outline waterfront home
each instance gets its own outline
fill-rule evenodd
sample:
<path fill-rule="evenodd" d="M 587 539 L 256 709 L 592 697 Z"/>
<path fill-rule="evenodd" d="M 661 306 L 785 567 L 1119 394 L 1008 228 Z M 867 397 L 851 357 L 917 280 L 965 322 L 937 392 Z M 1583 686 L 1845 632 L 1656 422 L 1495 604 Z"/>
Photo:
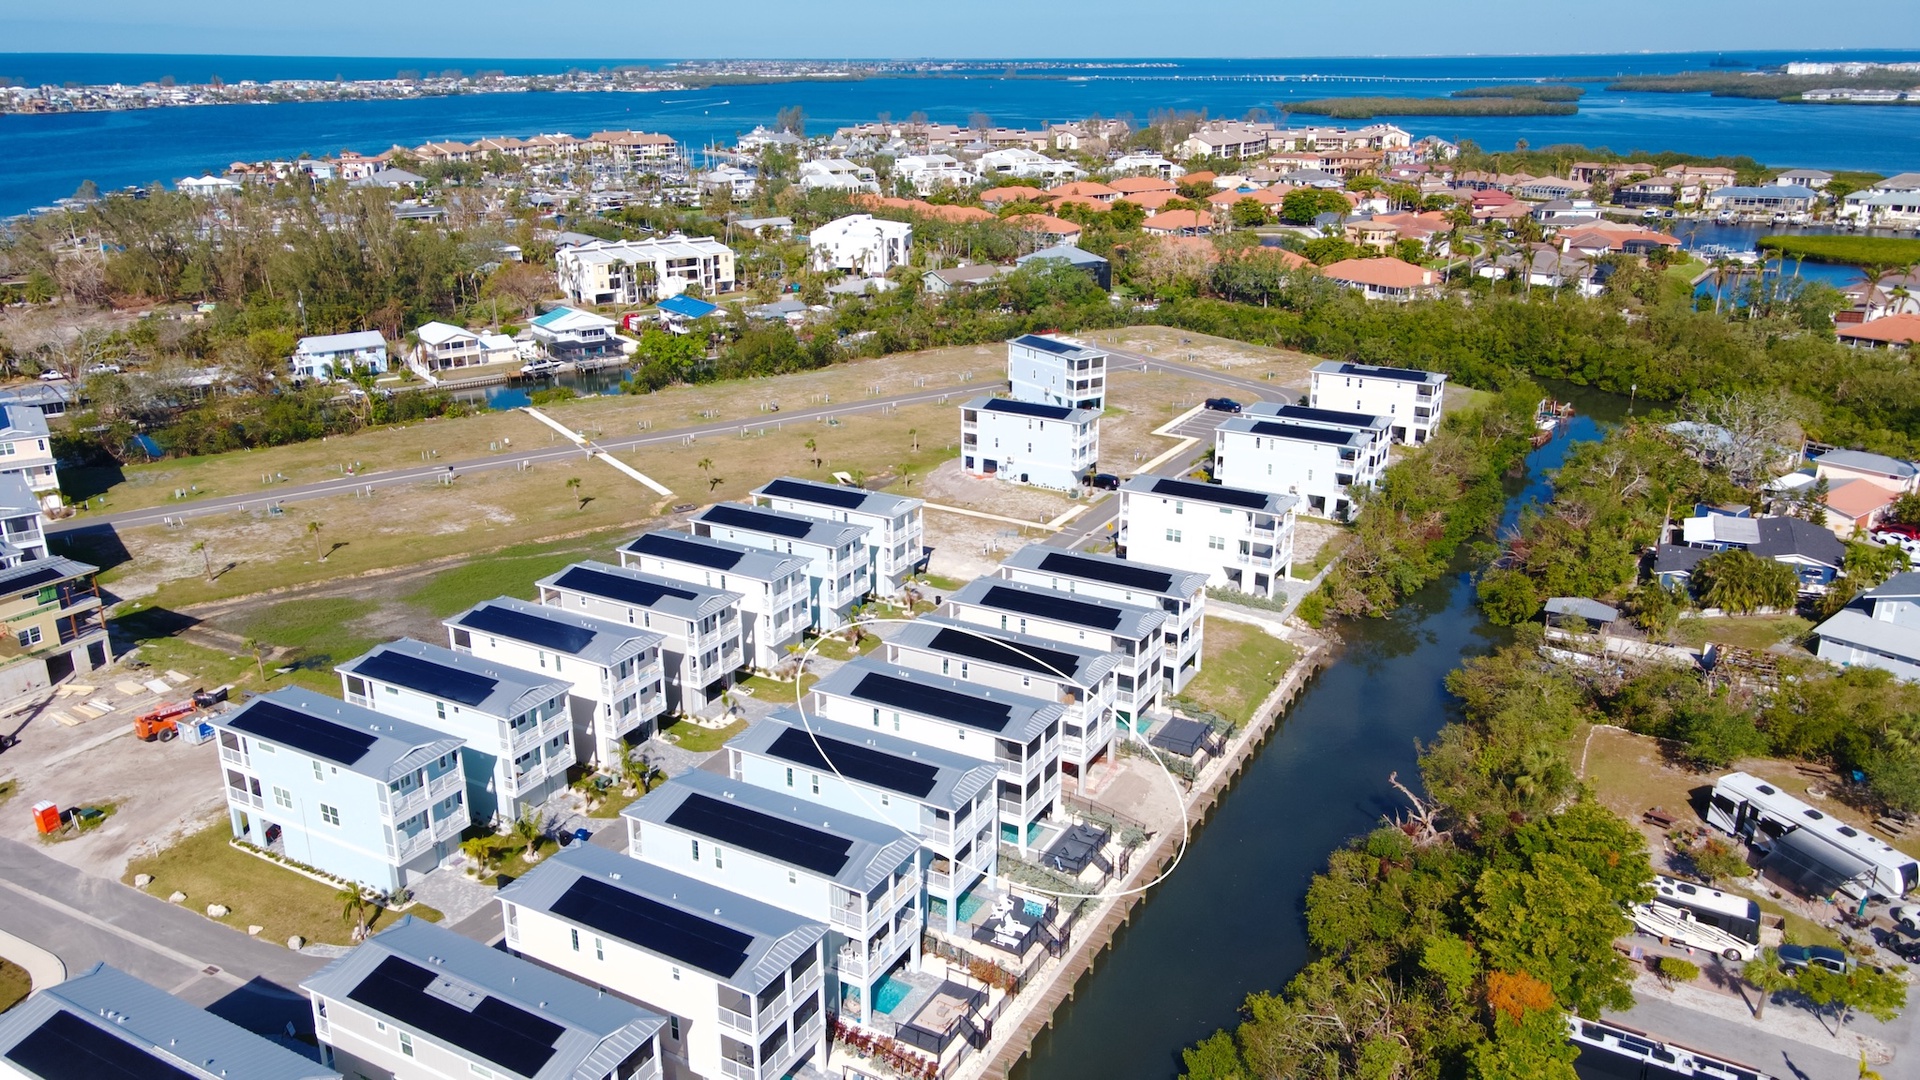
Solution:
<path fill-rule="evenodd" d="M 807 563 L 809 623 L 823 632 L 842 628 L 850 618 L 852 610 L 871 590 L 871 558 L 868 548 L 869 526 L 848 521 L 836 521 L 773 509 L 767 506 L 720 503 L 703 508 L 688 523 L 693 534 L 805 559 Z"/>
<path fill-rule="evenodd" d="M 751 200 L 757 181 L 756 174 L 732 165 L 723 165 L 714 169 L 696 174 L 695 180 L 702 193 L 709 195 L 725 193 L 732 199 L 739 201 Z"/>
<path fill-rule="evenodd" d="M 1308 405 L 1314 408 L 1389 416 L 1392 422 L 1388 432 L 1395 443 L 1423 444 L 1439 426 L 1443 412 L 1446 375 L 1422 370 L 1326 360 L 1311 369 Z"/>
<path fill-rule="evenodd" d="M 1320 273 L 1329 280 L 1360 291 L 1366 299 L 1405 302 L 1413 299 L 1438 296 L 1440 289 L 1433 271 L 1390 256 L 1378 258 L 1340 260 L 1321 268 Z"/>
<path fill-rule="evenodd" d="M 806 630 L 812 625 L 809 562 L 804 555 L 779 553 L 712 537 L 661 529 L 642 534 L 619 549 L 620 565 L 667 579 L 692 582 L 738 594 L 742 629 L 742 645 L 747 665 L 762 671 L 774 671 L 789 660 L 791 650 L 803 642 Z"/>
<path fill-rule="evenodd" d="M 873 170 L 842 158 L 827 158 L 801 162 L 799 169 L 799 186 L 806 191 L 827 190 L 874 193 L 880 191 L 877 176 Z"/>
<path fill-rule="evenodd" d="M 873 995 L 878 984 L 899 965 L 918 965 L 923 918 L 919 839 L 890 824 L 699 769 L 672 779 L 621 811 L 628 827 L 629 853 L 635 859 L 784 909 L 829 927 L 825 951 L 828 1000 L 837 1014 L 864 1025 L 879 1021 Z"/>
<path fill-rule="evenodd" d="M 1062 244 L 1041 249 L 1016 259 L 1016 266 L 1024 267 L 1053 262 L 1063 263 L 1087 273 L 1102 290 L 1111 290 L 1111 265 L 1107 259 L 1083 250 L 1072 244 Z"/>
<path fill-rule="evenodd" d="M 1019 549 L 1002 561 L 995 574 L 1002 579 L 1143 607 L 1158 607 L 1172 618 L 1163 628 L 1165 682 L 1169 695 L 1182 691 L 1201 667 L 1207 583 L 1207 574 L 1112 555 L 1062 549 L 1035 543 Z"/>
<path fill-rule="evenodd" d="M 1557 227 L 1601 221 L 1603 215 L 1598 204 L 1589 198 L 1560 198 L 1537 204 L 1530 212 L 1532 217 L 1544 226 Z"/>
<path fill-rule="evenodd" d="M 536 583 L 541 603 L 651 630 L 662 635 L 661 653 L 666 679 L 667 710 L 690 715 L 710 710 L 733 683 L 735 673 L 744 665 L 741 608 L 743 594 L 595 561 L 578 562 Z"/>
<path fill-rule="evenodd" d="M 1026 334 L 1007 342 L 1010 395 L 1014 400 L 1097 411 L 1105 410 L 1108 353 L 1069 337 L 1044 334 Z"/>
<path fill-rule="evenodd" d="M 813 266 L 816 271 L 826 272 L 835 270 L 869 276 L 881 276 L 894 267 L 908 262 L 912 245 L 912 227 L 910 223 L 875 218 L 870 214 L 855 214 L 833 220 L 813 230 L 807 238 L 813 254 Z"/>
<path fill-rule="evenodd" d="M 818 519 L 868 526 L 864 541 L 868 552 L 870 589 L 879 596 L 899 596 L 913 573 L 923 566 L 928 553 L 924 545 L 924 500 L 847 485 L 782 476 L 755 489 L 751 494 L 754 503 L 771 509 Z"/>
<path fill-rule="evenodd" d="M 696 287 L 707 297 L 735 289 L 736 257 L 730 248 L 709 237 L 689 237 L 676 233 L 642 240 L 592 241 L 560 247 L 554 256 L 557 284 L 570 303 L 593 305 L 613 304 L 634 305 L 674 297 Z"/>
<path fill-rule="evenodd" d="M 187 177 L 176 182 L 176 189 L 181 192 L 199 198 L 210 199 L 237 194 L 242 190 L 242 183 L 225 177 L 217 177 L 209 174 L 196 177 Z"/>
<path fill-rule="evenodd" d="M 364 372 L 377 375 L 387 373 L 389 358 L 386 340 L 379 331 L 368 330 L 342 334 L 302 337 L 298 342 L 289 362 L 292 373 L 296 378 L 323 380 Z"/>
<path fill-rule="evenodd" d="M 1069 492 L 1079 490 L 1083 477 L 1097 466 L 1099 445 L 1099 413 L 1093 410 L 984 396 L 970 399 L 960 407 L 962 468 L 971 476 L 996 478 Z"/>
<path fill-rule="evenodd" d="M 1824 452 L 1814 459 L 1816 477 L 1825 479 L 1835 485 L 1851 480 L 1861 480 L 1897 495 L 1920 491 L 1920 467 L 1911 462 L 1881 454 L 1845 449 L 1836 449 Z"/>
<path fill-rule="evenodd" d="M 466 777 L 468 809 L 475 823 L 511 822 L 566 787 L 566 772 L 575 762 L 565 679 L 520 669 L 408 638 L 377 646 L 361 656 L 338 666 L 346 701 L 465 740 L 461 759 Z"/>
<path fill-rule="evenodd" d="M 615 332 L 615 321 L 594 313 L 561 306 L 531 320 L 529 331 L 535 343 L 550 358 L 564 362 L 575 362 L 623 356 L 624 342 Z"/>
<path fill-rule="evenodd" d="M 452 650 L 529 671 L 551 674 L 569 684 L 568 701 L 576 763 L 616 773 L 620 770 L 627 747 L 651 737 L 666 706 L 661 634 L 606 619 L 508 597 L 483 602 L 445 621 Z"/>
<path fill-rule="evenodd" d="M 101 598 L 95 580 L 98 568 L 57 555 L 24 561 L 0 570 L 0 621 L 4 621 L 7 647 L 0 651 L 0 699 L 20 701 L 80 674 L 104 668 L 112 659 Z"/>
<path fill-rule="evenodd" d="M 62 505 L 59 482 L 49 428 L 43 409 L 16 402 L 0 403 L 0 475 L 15 475 L 23 479 L 45 509 L 56 509 Z"/>
<path fill-rule="evenodd" d="M 1865 225 L 1904 228 L 1920 227 L 1920 173 L 1909 172 L 1896 175 L 1878 182 L 1869 188 L 1850 193 L 1842 201 L 1836 212 L 1837 218 Z"/>
<path fill-rule="evenodd" d="M 1633 208 L 1672 207 L 1684 203 L 1697 203 L 1703 193 L 1699 185 L 1676 177 L 1653 176 L 1619 187 L 1614 193 L 1614 202 L 1621 206 Z"/>
<path fill-rule="evenodd" d="M 21 475 L 0 473 L 0 568 L 12 567 L 26 561 L 46 558 L 48 554 L 45 515 L 38 498 Z"/>
<path fill-rule="evenodd" d="M 436 1080 L 444 1077 L 543 1080 L 660 1080 L 659 1034 L 665 1019 L 586 983 L 409 915 L 304 980 L 299 986 L 309 995 L 323 1059 L 351 1077 L 376 1076 L 405 1080 Z"/>
<path fill-rule="evenodd" d="M 1518 198 L 1535 201 L 1548 202 L 1573 199 L 1577 196 L 1586 196 L 1592 187 L 1591 183 L 1584 183 L 1553 177 L 1517 179 L 1510 189 Z M 1585 200 L 1591 206 L 1591 199 Z"/>
<path fill-rule="evenodd" d="M 1920 341 L 1920 314 L 1900 313 L 1860 323 L 1841 323 L 1836 326 L 1836 335 L 1842 343 L 1861 348 L 1888 348 L 1912 347 L 1916 341 Z"/>
<path fill-rule="evenodd" d="M 1271 124 L 1261 125 L 1227 121 L 1203 124 L 1175 148 L 1176 155 L 1183 160 L 1199 158 L 1246 158 L 1262 156 L 1267 152 L 1273 128 Z"/>
<path fill-rule="evenodd" d="M 1347 522 L 1357 514 L 1363 495 L 1378 483 L 1390 460 L 1389 416 L 1289 405 L 1282 405 L 1227 419 L 1216 430 L 1212 478 L 1224 485 L 1258 491 L 1297 496 L 1305 513 Z"/>
<path fill-rule="evenodd" d="M 779 1078 L 824 1061 L 829 1037 L 823 989 L 825 925 L 759 900 L 583 842 L 564 849 L 499 891 L 507 948 L 513 953 L 605 989 L 665 1018 L 658 1037 L 668 1076 Z"/>
<path fill-rule="evenodd" d="M 1783 563 L 1796 571 L 1802 592 L 1821 594 L 1842 571 L 1846 546 L 1828 529 L 1800 518 L 1776 516 L 1737 516 L 1721 513 L 1705 513 L 1686 519 L 1679 524 L 1682 543 L 1714 553 L 1735 549 L 1744 550 L 1757 557 Z"/>
<path fill-rule="evenodd" d="M 1774 186 L 1758 187 L 1726 186 L 1707 192 L 1702 199 L 1702 208 L 1711 213 L 1717 212 L 1738 215 L 1793 215 L 1810 213 L 1819 200 L 1818 193 L 1806 188 L 1795 186 Z"/>
<path fill-rule="evenodd" d="M 1830 184 L 1834 178 L 1833 173 L 1818 169 L 1803 168 L 1784 171 L 1773 180 L 1773 186 L 1784 187 L 1801 187 L 1816 191 L 1820 191 Z"/>
<path fill-rule="evenodd" d="M 1284 595 L 1281 587 L 1290 572 L 1293 553 L 1297 496 L 1153 476 L 1138 476 L 1121 483 L 1117 545 L 1127 558 L 1207 574 L 1208 584 L 1268 599 Z"/>
<path fill-rule="evenodd" d="M 658 164 L 674 161 L 680 157 L 679 145 L 672 137 L 663 134 L 625 130 L 593 132 L 584 142 L 589 151 L 602 153 L 627 164 Z"/>
<path fill-rule="evenodd" d="M 328 1080 L 340 1080 L 339 1072 L 106 964 L 98 963 L 66 980 L 50 986 L 34 985 L 34 993 L 0 1016 L 0 1076 L 39 1080 Z"/>
<path fill-rule="evenodd" d="M 492 364 L 516 362 L 519 358 L 517 347 L 512 338 L 500 334 L 478 333 L 442 322 L 432 321 L 418 327 L 414 333 L 418 343 L 408 356 L 409 364 L 424 375 Z"/>
<path fill-rule="evenodd" d="M 1887 670 L 1906 682 L 1920 681 L 1920 572 L 1909 571 L 1896 574 L 1874 589 L 1867 591 L 1814 629 L 1817 656 L 1843 667 L 1856 665 Z"/>
<path fill-rule="evenodd" d="M 464 739 L 297 687 L 287 687 L 249 698 L 241 707 L 212 717 L 233 837 L 315 870 L 386 895 L 413 884 L 455 853 L 470 819 L 462 757 Z"/>

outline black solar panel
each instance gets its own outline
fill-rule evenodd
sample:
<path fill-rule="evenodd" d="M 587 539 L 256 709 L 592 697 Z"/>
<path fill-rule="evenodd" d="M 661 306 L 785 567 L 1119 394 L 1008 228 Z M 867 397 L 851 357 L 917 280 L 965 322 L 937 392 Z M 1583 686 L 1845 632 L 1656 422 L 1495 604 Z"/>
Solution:
<path fill-rule="evenodd" d="M 1074 355 L 1087 351 L 1083 347 L 1040 335 L 1024 335 L 1014 340 L 1016 344 L 1058 355 Z"/>
<path fill-rule="evenodd" d="M 1022 643 L 1017 645 L 995 638 L 983 637 L 976 633 L 948 628 L 939 630 L 932 639 L 930 647 L 939 651 L 961 657 L 1056 677 L 1072 677 L 1078 670 L 1080 658 L 1075 655 Z"/>
<path fill-rule="evenodd" d="M 1215 485 L 1168 479 L 1160 479 L 1155 482 L 1153 490 L 1156 494 L 1220 503 L 1250 509 L 1263 509 L 1269 504 L 1270 496 L 1257 492 Z"/>
<path fill-rule="evenodd" d="M 796 520 L 765 509 L 754 509 L 732 504 L 719 504 L 708 508 L 698 520 L 798 539 L 806 537 L 812 530 L 815 523 L 809 519 Z"/>
<path fill-rule="evenodd" d="M 476 609 L 463 616 L 458 625 L 471 629 L 541 646 L 562 653 L 576 653 L 591 643 L 597 634 L 591 629 L 571 624 L 563 618 L 545 617 L 499 606 L 489 606 Z"/>
<path fill-rule="evenodd" d="M 556 587 L 611 599 L 644 608 L 657 603 L 664 598 L 694 601 L 699 593 L 654 581 L 637 579 L 624 575 L 612 574 L 583 567 L 570 567 L 554 580 Z"/>
<path fill-rule="evenodd" d="M 1118 561 L 1080 557 L 1066 552 L 1052 552 L 1044 556 L 1039 567 L 1043 571 L 1161 593 L 1170 592 L 1173 582 L 1172 574 Z"/>
<path fill-rule="evenodd" d="M 1327 445 L 1347 445 L 1352 442 L 1352 432 L 1296 424 L 1267 421 L 1258 421 L 1251 425 L 1252 432 L 1259 435 Z"/>
<path fill-rule="evenodd" d="M 29 1074 L 47 1080 L 194 1080 L 194 1075 L 141 1048 L 95 1026 L 65 1011 L 53 1014 L 6 1053 L 5 1058 Z"/>
<path fill-rule="evenodd" d="M 1346 363 L 1341 365 L 1341 373 L 1391 379 L 1398 381 L 1427 382 L 1430 378 L 1430 373 L 1420 370 Z"/>
<path fill-rule="evenodd" d="M 0 582 L 0 589 L 9 592 L 23 592 L 51 582 L 59 581 L 71 576 L 57 568 L 44 566 L 35 568 Z"/>
<path fill-rule="evenodd" d="M 387 651 L 363 658 L 354 664 L 352 673 L 371 679 L 403 686 L 434 697 L 470 706 L 477 706 L 491 696 L 498 684 L 496 679 L 474 671 L 463 670 L 394 651 Z"/>
<path fill-rule="evenodd" d="M 1284 405 L 1273 414 L 1278 419 L 1333 424 L 1340 424 L 1364 428 L 1375 427 L 1378 418 L 1369 414 L 1345 411 L 1314 408 L 1300 405 Z"/>
<path fill-rule="evenodd" d="M 343 765 L 352 766 L 360 760 L 377 740 L 375 734 L 284 707 L 271 698 L 254 698 L 224 722 L 236 730 Z"/>
<path fill-rule="evenodd" d="M 599 880 L 584 877 L 574 882 L 550 908 L 554 914 L 724 978 L 732 978 L 745 961 L 753 936 Z"/>
<path fill-rule="evenodd" d="M 1053 420 L 1062 420 L 1069 416 L 1073 410 L 1067 407 L 1048 405 L 1010 399 L 995 398 L 984 403 L 982 408 L 988 411 L 1020 415 Z"/>
<path fill-rule="evenodd" d="M 565 1031 L 561 1025 L 496 997 L 482 996 L 471 1011 L 427 991 L 440 974 L 398 956 L 388 956 L 347 995 L 348 999 L 434 1038 L 465 1050 L 480 1060 L 496 1064 L 520 1076 L 532 1077 L 554 1056 L 555 1044 Z"/>
<path fill-rule="evenodd" d="M 857 509 L 866 501 L 867 493 L 861 490 L 838 485 L 823 485 L 804 484 L 784 479 L 776 479 L 762 489 L 762 494 L 832 506 L 844 509 Z"/>
<path fill-rule="evenodd" d="M 800 729 L 788 728 L 777 737 L 768 750 L 773 756 L 814 769 L 833 769 L 850 779 L 872 784 L 918 798 L 926 796 L 934 788 L 938 775 L 938 767 L 871 747 L 822 736 L 815 737 Z"/>
<path fill-rule="evenodd" d="M 1049 593 L 1041 593 L 993 585 L 985 592 L 982 602 L 987 606 L 1023 614 L 1109 630 L 1117 630 L 1125 613 L 1114 606 L 1077 601 Z"/>
<path fill-rule="evenodd" d="M 772 859 L 794 864 L 828 876 L 837 875 L 850 859 L 852 841 L 733 803 L 700 794 L 691 794 L 666 818 L 669 824 Z"/>
<path fill-rule="evenodd" d="M 997 733 L 1005 730 L 1011 723 L 1013 710 L 1009 703 L 984 699 L 877 673 L 867 673 L 854 690 L 856 696 L 893 707 L 948 720 L 968 726 Z"/>
<path fill-rule="evenodd" d="M 1192 719 L 1176 717 L 1168 720 L 1152 734 L 1149 741 L 1154 745 L 1184 757 L 1192 757 L 1208 738 L 1210 731 L 1208 725 Z"/>
<path fill-rule="evenodd" d="M 656 532 L 642 535 L 628 544 L 625 550 L 639 554 L 650 555 L 667 560 L 681 562 L 717 570 L 731 570 L 747 556 L 743 553 L 732 551 L 717 546 L 683 538 L 669 534 Z"/>

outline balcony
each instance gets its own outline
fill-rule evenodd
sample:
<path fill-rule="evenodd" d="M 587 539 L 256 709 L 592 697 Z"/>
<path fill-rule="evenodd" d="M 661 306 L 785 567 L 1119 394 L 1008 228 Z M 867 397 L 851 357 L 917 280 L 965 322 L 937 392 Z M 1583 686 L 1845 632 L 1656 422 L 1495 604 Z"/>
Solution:
<path fill-rule="evenodd" d="M 394 793 L 391 788 L 385 789 L 382 797 L 386 816 L 391 819 L 408 817 L 422 809 L 438 803 L 464 787 L 464 776 L 458 769 L 451 769 L 422 786 L 417 786 L 400 793 Z"/>
<path fill-rule="evenodd" d="M 263 797 L 242 789 L 229 786 L 226 791 L 230 803 L 241 806 L 249 806 L 255 808 L 264 808 Z"/>
<path fill-rule="evenodd" d="M 401 863 L 405 863 L 432 849 L 435 839 L 432 829 L 423 829 L 409 836 L 396 836 L 394 844 L 390 846 L 390 857 Z"/>
<path fill-rule="evenodd" d="M 230 748 L 222 745 L 219 751 L 220 759 L 224 762 L 245 767 L 250 767 L 249 755 L 245 751 Z"/>

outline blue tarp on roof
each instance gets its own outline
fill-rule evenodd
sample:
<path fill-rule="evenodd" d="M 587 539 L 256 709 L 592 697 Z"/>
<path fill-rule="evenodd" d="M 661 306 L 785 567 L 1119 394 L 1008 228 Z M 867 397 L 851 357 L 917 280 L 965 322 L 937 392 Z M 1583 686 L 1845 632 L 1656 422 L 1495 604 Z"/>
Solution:
<path fill-rule="evenodd" d="M 719 310 L 718 306 L 684 294 L 680 294 L 661 301 L 657 304 L 657 309 L 664 313 L 690 319 L 696 319 L 710 316 Z"/>

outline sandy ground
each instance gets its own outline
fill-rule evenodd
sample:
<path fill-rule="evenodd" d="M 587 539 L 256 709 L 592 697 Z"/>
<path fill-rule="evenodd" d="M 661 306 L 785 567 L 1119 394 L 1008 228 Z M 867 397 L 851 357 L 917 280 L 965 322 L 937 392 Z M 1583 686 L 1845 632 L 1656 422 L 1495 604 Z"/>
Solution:
<path fill-rule="evenodd" d="M 1089 339 L 1098 344 L 1111 344 L 1127 350 L 1233 372 L 1243 378 L 1264 379 L 1270 375 L 1277 386 L 1304 388 L 1308 381 L 1307 371 L 1326 358 L 1165 327 L 1144 326 L 1097 333 Z"/>
<path fill-rule="evenodd" d="M 1081 503 L 1060 492 L 998 480 L 976 478 L 965 474 L 959 458 L 942 463 L 929 472 L 919 486 L 918 496 L 931 502 L 963 507 L 1000 516 L 1045 523 Z"/>
<path fill-rule="evenodd" d="M 1326 521 L 1303 519 L 1296 519 L 1294 561 L 1296 565 L 1310 564 L 1328 542 L 1347 531 L 1344 527 Z"/>

